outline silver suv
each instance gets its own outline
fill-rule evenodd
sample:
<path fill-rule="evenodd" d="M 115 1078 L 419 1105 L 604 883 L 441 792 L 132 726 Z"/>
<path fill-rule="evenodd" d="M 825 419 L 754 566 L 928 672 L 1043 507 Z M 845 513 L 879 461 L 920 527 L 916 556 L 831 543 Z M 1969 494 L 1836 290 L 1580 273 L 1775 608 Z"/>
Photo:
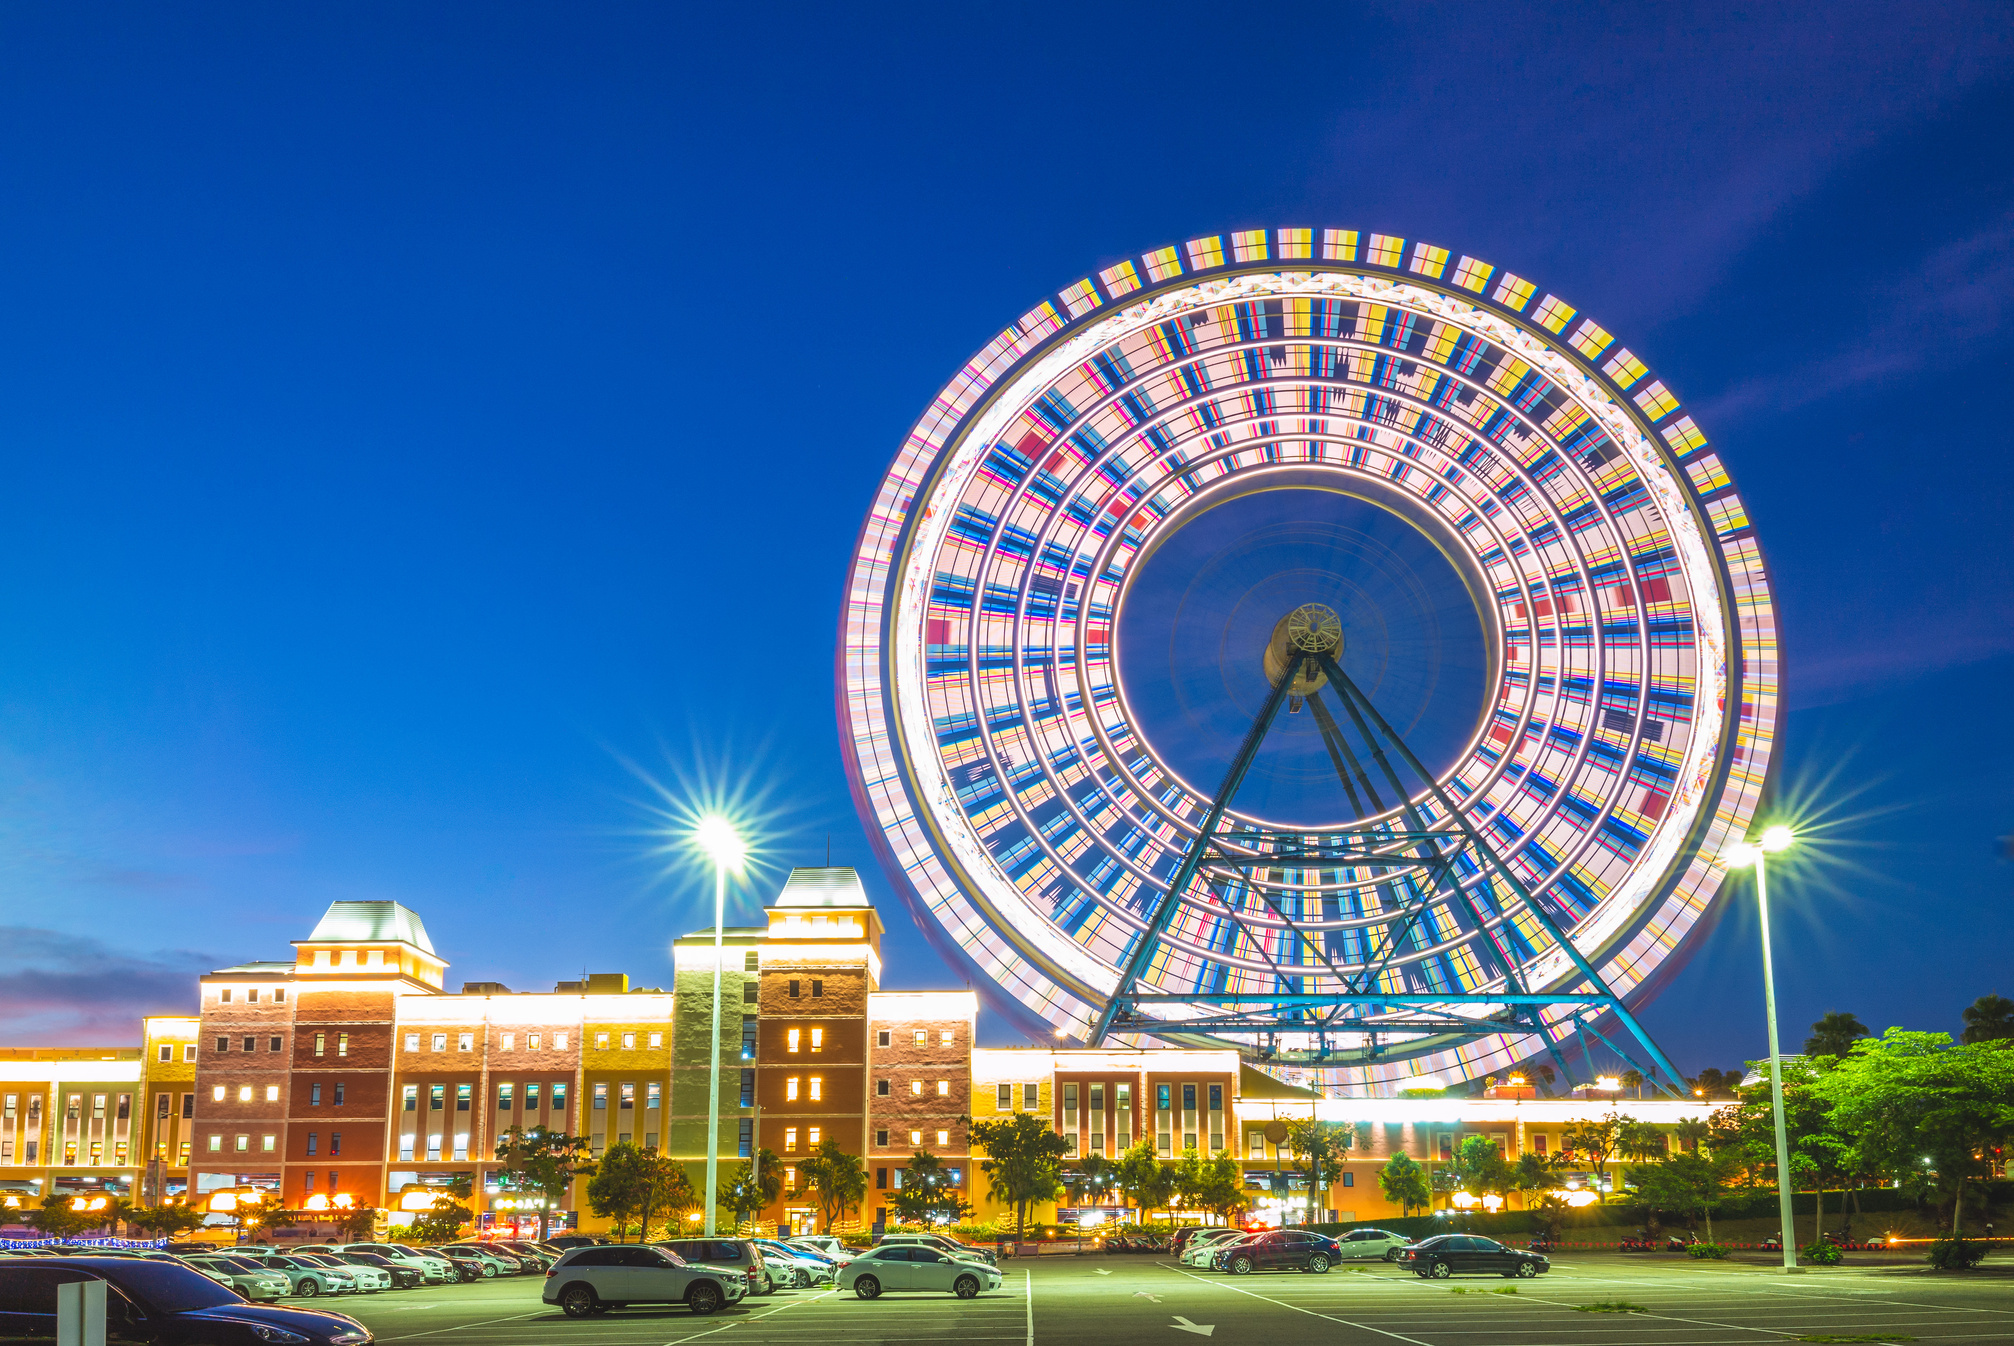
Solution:
<path fill-rule="evenodd" d="M 965 1244 L 943 1236 L 929 1233 L 891 1233 L 878 1238 L 875 1246 L 928 1246 L 960 1259 L 982 1261 L 989 1264 L 996 1264 L 996 1256 L 992 1250 Z"/>
<path fill-rule="evenodd" d="M 568 1317 L 580 1318 L 639 1303 L 683 1303 L 696 1315 L 707 1315 L 740 1301 L 748 1291 L 743 1272 L 690 1264 L 669 1250 L 648 1245 L 611 1245 L 569 1250 L 546 1275 L 542 1300 L 560 1307 Z"/>

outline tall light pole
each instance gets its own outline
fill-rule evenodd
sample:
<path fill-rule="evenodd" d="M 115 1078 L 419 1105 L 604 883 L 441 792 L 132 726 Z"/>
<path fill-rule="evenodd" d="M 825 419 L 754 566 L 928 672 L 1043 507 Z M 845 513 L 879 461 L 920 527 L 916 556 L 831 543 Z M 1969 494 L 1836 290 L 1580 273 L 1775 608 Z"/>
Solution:
<path fill-rule="evenodd" d="M 1785 1117 L 1766 881 L 1766 855 L 1787 850 L 1795 838 L 1790 828 L 1780 825 L 1767 828 L 1756 843 L 1741 843 L 1730 849 L 1725 859 L 1734 867 L 1754 867 L 1761 931 L 1775 1143 L 1778 1171 L 1779 1201 L 1783 1262 L 1785 1272 L 1802 1271 L 1797 1264 L 1793 1207 L 1793 1183 Z"/>
<path fill-rule="evenodd" d="M 728 869 L 738 868 L 745 856 L 745 846 L 729 821 L 714 814 L 701 819 L 695 831 L 695 840 L 712 859 L 716 870 L 714 929 L 710 1067 L 707 1112 L 707 1157 L 703 1208 L 705 1212 L 704 1233 L 711 1238 L 716 1232 L 718 1173 L 718 1123 L 719 1119 L 722 962 L 724 946 L 724 898 Z"/>

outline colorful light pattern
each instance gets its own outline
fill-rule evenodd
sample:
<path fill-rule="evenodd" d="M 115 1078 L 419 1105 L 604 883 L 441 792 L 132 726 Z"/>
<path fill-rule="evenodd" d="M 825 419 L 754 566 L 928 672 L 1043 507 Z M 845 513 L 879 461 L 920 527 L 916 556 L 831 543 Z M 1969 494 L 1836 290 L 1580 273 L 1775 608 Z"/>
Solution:
<path fill-rule="evenodd" d="M 1467 553 L 1494 591 L 1495 697 L 1443 786 L 1529 885 L 1545 894 L 1611 988 L 1637 1002 L 1668 975 L 1723 877 L 1712 859 L 1746 831 L 1766 771 L 1778 711 L 1775 613 L 1754 532 L 1714 447 L 1642 361 L 1569 303 L 1498 267 L 1424 242 L 1338 229 L 1283 229 L 1198 238 L 1115 264 L 1043 301 L 986 345 L 934 400 L 895 458 L 863 527 L 849 575 L 837 679 L 849 772 L 887 869 L 941 948 L 997 988 L 991 999 L 1032 1030 L 1081 1036 L 1116 982 L 1115 968 L 1163 895 L 1215 783 L 1184 781 L 1136 731 L 1114 660 L 1113 634 L 1134 565 L 1155 539 L 1227 492 L 1316 482 L 1384 505 Z M 1305 992 L 1340 989 L 1264 902 L 1219 881 L 1188 890 L 1142 988 L 1183 995 L 1276 988 L 1268 963 L 1297 966 Z M 1355 870 L 1279 870 L 1261 886 L 1343 971 L 1363 966 L 1406 894 Z M 1379 983 L 1388 991 L 1490 991 L 1469 920 L 1439 900 Z M 1534 1049 L 1531 1039 L 1495 1039 L 1324 1071 L 1328 1086 L 1390 1090 L 1424 1069 L 1464 1079 L 1508 1067 Z M 1564 986 L 1570 965 L 1495 877 L 1472 871 L 1463 882 L 1535 987 Z"/>

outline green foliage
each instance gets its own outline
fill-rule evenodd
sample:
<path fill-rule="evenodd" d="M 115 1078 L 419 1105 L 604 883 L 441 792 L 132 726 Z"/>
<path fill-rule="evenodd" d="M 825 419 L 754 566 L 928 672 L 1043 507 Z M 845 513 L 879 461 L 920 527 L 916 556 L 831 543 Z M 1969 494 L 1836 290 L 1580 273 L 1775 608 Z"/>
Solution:
<path fill-rule="evenodd" d="M 1100 1154 L 1092 1154 L 1074 1164 L 1062 1177 L 1069 1199 L 1075 1205 L 1104 1205 L 1107 1197 L 1118 1188 L 1119 1164 Z"/>
<path fill-rule="evenodd" d="M 950 1173 L 929 1150 L 917 1150 L 910 1158 L 901 1188 L 891 1195 L 890 1203 L 904 1220 L 920 1220 L 940 1214 L 956 1219 L 963 1205 Z M 1101 1158 L 1095 1156 L 1089 1162 L 1104 1163 Z"/>
<path fill-rule="evenodd" d="M 1627 1301 L 1617 1300 L 1613 1301 L 1600 1301 L 1587 1305 L 1573 1307 L 1575 1311 L 1587 1313 L 1647 1313 L 1651 1311 L 1646 1307 Z"/>
<path fill-rule="evenodd" d="M 1804 1050 L 1807 1056 L 1838 1058 L 1849 1053 L 1854 1042 L 1869 1036 L 1869 1029 L 1852 1013 L 1832 1011 L 1812 1025 L 1812 1034 L 1806 1041 Z"/>
<path fill-rule="evenodd" d="M 1176 1191 L 1174 1169 L 1157 1158 L 1152 1140 L 1144 1139 L 1121 1155 L 1116 1176 L 1119 1189 L 1129 1202 L 1145 1216 L 1150 1211 L 1167 1209 Z"/>
<path fill-rule="evenodd" d="M 133 1228 L 153 1236 L 169 1238 L 202 1227 L 206 1218 L 202 1212 L 186 1204 L 176 1203 L 151 1208 L 135 1209 L 127 1214 L 126 1221 Z"/>
<path fill-rule="evenodd" d="M 1997 994 L 1988 994 L 1980 997 L 1961 1014 L 1965 1025 L 1961 1041 L 1967 1045 L 1991 1041 L 2014 1039 L 2014 1000 Z"/>
<path fill-rule="evenodd" d="M 451 1242 L 460 1236 L 462 1230 L 473 1218 L 473 1211 L 463 1203 L 472 1196 L 472 1182 L 469 1176 L 460 1173 L 437 1195 L 432 1210 L 417 1215 L 407 1231 L 410 1240 L 417 1243 L 436 1243 Z"/>
<path fill-rule="evenodd" d="M 738 1225 L 774 1203 L 782 1193 L 782 1168 L 778 1155 L 766 1149 L 759 1149 L 754 1161 L 744 1161 L 720 1180 L 716 1199 L 719 1206 L 733 1212 Z"/>
<path fill-rule="evenodd" d="M 1726 1199 L 1726 1186 L 1739 1165 L 1739 1156 L 1718 1154 L 1703 1149 L 1670 1155 L 1660 1163 L 1631 1168 L 1628 1172 L 1629 1181 L 1635 1184 L 1640 1199 L 1649 1206 L 1704 1217 L 1709 1243 L 1712 1238 L 1712 1214 Z"/>
<path fill-rule="evenodd" d="M 1295 1119 L 1288 1122 L 1288 1146 L 1293 1153 L 1304 1158 L 1309 1165 L 1311 1206 L 1322 1207 L 1325 1203 L 1317 1197 L 1333 1183 L 1343 1161 L 1356 1142 L 1356 1130 L 1353 1126 L 1311 1119 Z"/>
<path fill-rule="evenodd" d="M 1437 1181 L 1444 1175 L 1453 1185 L 1450 1190 L 1464 1190 L 1478 1196 L 1487 1193 L 1503 1194 L 1516 1190 L 1516 1172 L 1506 1159 L 1495 1141 L 1485 1136 L 1470 1136 L 1461 1141 L 1454 1153 L 1453 1161 L 1437 1177 Z"/>
<path fill-rule="evenodd" d="M 1585 1162 L 1587 1166 L 1599 1173 L 1616 1153 L 1624 1137 L 1626 1128 L 1634 1124 L 1634 1119 L 1611 1111 L 1606 1117 L 1573 1122 L 1564 1127 L 1561 1134 L 1561 1143 L 1564 1151 Z"/>
<path fill-rule="evenodd" d="M 70 1238 L 104 1223 L 104 1215 L 72 1210 L 72 1196 L 65 1194 L 53 1194 L 45 1198 L 40 1209 L 27 1212 L 23 1217 L 23 1222 L 46 1236 L 59 1239 Z"/>
<path fill-rule="evenodd" d="M 348 1210 L 333 1213 L 333 1225 L 346 1241 L 365 1241 L 370 1238 L 382 1211 L 365 1204 Z M 182 1228 L 195 1228 L 194 1224 Z"/>
<path fill-rule="evenodd" d="M 823 1225 L 828 1230 L 841 1220 L 849 1209 L 857 1209 L 867 1192 L 867 1173 L 860 1157 L 846 1153 L 835 1140 L 827 1139 L 822 1141 L 798 1169 L 807 1189 L 815 1190 L 823 1218 Z"/>
<path fill-rule="evenodd" d="M 1174 1168 L 1174 1185 L 1186 1208 L 1201 1208 L 1228 1219 L 1232 1212 L 1242 1209 L 1246 1201 L 1241 1167 L 1230 1151 L 1221 1151 L 1213 1157 L 1205 1158 L 1195 1149 L 1188 1149 Z"/>
<path fill-rule="evenodd" d="M 1395 1153 L 1379 1172 L 1378 1179 L 1381 1191 L 1387 1201 L 1401 1206 L 1403 1214 L 1410 1214 L 1414 1208 L 1426 1209 L 1431 1203 L 1431 1190 L 1426 1173 L 1419 1164 L 1403 1153 Z"/>
<path fill-rule="evenodd" d="M 1053 1200 L 1060 1186 L 1062 1163 L 1068 1147 L 1065 1138 L 1051 1130 L 1047 1122 L 1031 1113 L 1019 1112 L 1002 1121 L 967 1121 L 973 1146 L 986 1152 L 979 1166 L 987 1178 L 991 1197 L 1015 1208 L 1017 1234 L 1026 1228 L 1028 1208 L 1032 1203 Z"/>
<path fill-rule="evenodd" d="M 1808 1264 L 1823 1266 L 1837 1266 L 1843 1259 L 1843 1252 L 1837 1245 L 1821 1239 L 1807 1244 L 1800 1248 L 1800 1257 Z"/>
<path fill-rule="evenodd" d="M 1926 1260 L 1930 1266 L 1943 1270 L 1969 1270 L 1977 1266 L 1985 1257 L 1987 1246 L 1983 1241 L 1969 1240 L 1958 1237 L 1948 1237 L 1935 1240 L 1929 1247 Z"/>
<path fill-rule="evenodd" d="M 503 1162 L 497 1173 L 504 1185 L 518 1191 L 535 1192 L 544 1198 L 549 1209 L 563 1209 L 569 1205 L 568 1193 L 576 1177 L 593 1173 L 589 1139 L 538 1127 L 528 1129 L 512 1126 L 498 1138 L 498 1156 Z"/>
<path fill-rule="evenodd" d="M 1726 1245 L 1710 1242 L 1697 1242 L 1689 1245 L 1686 1250 L 1688 1257 L 1697 1260 L 1724 1260 L 1728 1257 L 1730 1249 Z"/>
<path fill-rule="evenodd" d="M 1738 1098 L 1740 1082 L 1746 1073 L 1741 1070 L 1725 1070 L 1709 1067 L 1702 1070 L 1690 1082 L 1691 1087 L 1705 1100 Z"/>
<path fill-rule="evenodd" d="M 650 1181 L 646 1154 L 632 1143 L 620 1142 L 607 1148 L 586 1186 L 585 1195 L 590 1209 L 595 1215 L 613 1221 L 618 1242 L 627 1234 L 632 1219 L 640 1214 L 647 1198 Z"/>

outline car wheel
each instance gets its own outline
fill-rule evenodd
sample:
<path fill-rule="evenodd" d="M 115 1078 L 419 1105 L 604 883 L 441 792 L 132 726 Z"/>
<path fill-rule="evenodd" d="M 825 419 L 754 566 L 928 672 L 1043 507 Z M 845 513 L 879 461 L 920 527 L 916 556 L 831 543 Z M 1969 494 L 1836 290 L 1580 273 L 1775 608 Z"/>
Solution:
<path fill-rule="evenodd" d="M 295 1286 L 295 1293 L 302 1297 L 314 1297 L 320 1292 L 320 1286 L 314 1279 L 304 1278 Z"/>
<path fill-rule="evenodd" d="M 958 1277 L 954 1285 L 954 1292 L 960 1299 L 970 1299 L 977 1296 L 980 1288 L 977 1278 L 969 1275 Z"/>
<path fill-rule="evenodd" d="M 1326 1255 L 1318 1253 L 1311 1256 L 1307 1265 L 1307 1271 L 1317 1274 L 1326 1274 L 1330 1269 L 1330 1261 Z"/>
<path fill-rule="evenodd" d="M 1444 1261 L 1435 1261 L 1429 1265 L 1424 1274 L 1436 1279 L 1445 1279 L 1450 1277 L 1452 1273 L 1451 1265 Z"/>
<path fill-rule="evenodd" d="M 561 1293 L 559 1301 L 563 1311 L 567 1316 L 575 1318 L 584 1318 L 593 1313 L 596 1307 L 596 1296 L 591 1286 L 583 1283 L 575 1283 L 565 1288 Z"/>
<path fill-rule="evenodd" d="M 692 1313 L 699 1316 L 706 1316 L 715 1312 L 721 1307 L 722 1293 L 718 1286 L 710 1281 L 702 1280 L 694 1283 L 688 1290 L 686 1297 L 686 1304 Z"/>
<path fill-rule="evenodd" d="M 1252 1260 L 1247 1256 L 1240 1255 L 1231 1259 L 1227 1268 L 1232 1275 L 1245 1275 L 1251 1272 L 1253 1268 Z"/>
<path fill-rule="evenodd" d="M 1393 1248 L 1387 1250 L 1383 1255 L 1383 1260 L 1389 1263 L 1396 1263 L 1399 1259 L 1399 1249 Z"/>
<path fill-rule="evenodd" d="M 482 1275 L 487 1278 L 492 1278 L 497 1274 L 496 1269 L 493 1265 L 485 1263 L 482 1268 Z"/>
<path fill-rule="evenodd" d="M 1536 1264 L 1530 1261 L 1520 1261 L 1515 1274 L 1520 1278 L 1532 1278 L 1538 1274 L 1538 1268 Z"/>
<path fill-rule="evenodd" d="M 881 1292 L 881 1287 L 877 1279 L 870 1275 L 863 1275 L 856 1280 L 854 1288 L 856 1295 L 862 1300 L 870 1300 L 878 1297 Z"/>

